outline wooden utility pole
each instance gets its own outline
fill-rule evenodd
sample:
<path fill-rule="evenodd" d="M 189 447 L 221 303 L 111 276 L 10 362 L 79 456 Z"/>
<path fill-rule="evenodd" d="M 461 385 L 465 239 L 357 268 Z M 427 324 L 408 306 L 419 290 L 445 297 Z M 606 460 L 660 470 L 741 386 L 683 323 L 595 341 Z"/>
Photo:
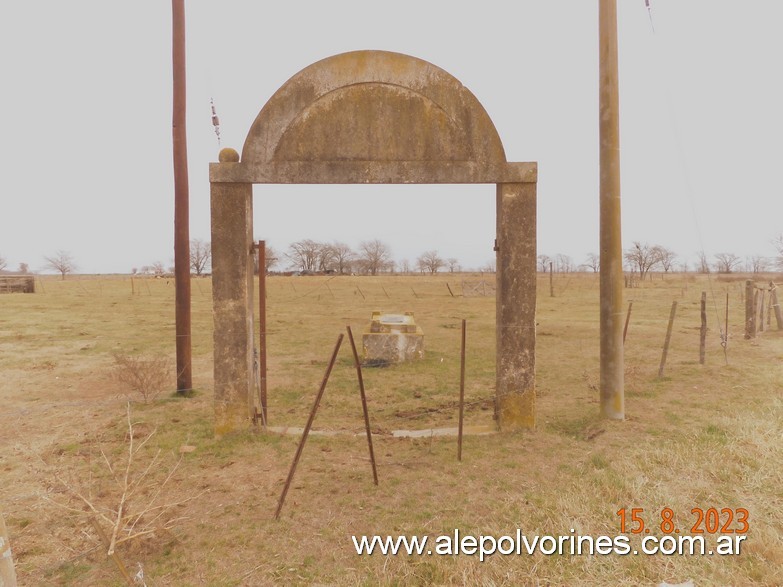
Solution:
<path fill-rule="evenodd" d="M 599 0 L 599 122 L 600 144 L 600 381 L 601 415 L 611 419 L 624 419 L 624 381 L 623 332 L 622 246 L 621 237 L 619 117 L 618 51 L 617 38 L 617 9 L 616 0 Z"/>
<path fill-rule="evenodd" d="M 174 235 L 175 271 L 175 309 L 177 392 L 184 395 L 192 390 L 191 346 L 191 298 L 189 232 L 189 197 L 186 128 L 186 60 L 184 0 L 172 0 L 172 18 L 173 106 L 172 131 L 175 202 Z"/>

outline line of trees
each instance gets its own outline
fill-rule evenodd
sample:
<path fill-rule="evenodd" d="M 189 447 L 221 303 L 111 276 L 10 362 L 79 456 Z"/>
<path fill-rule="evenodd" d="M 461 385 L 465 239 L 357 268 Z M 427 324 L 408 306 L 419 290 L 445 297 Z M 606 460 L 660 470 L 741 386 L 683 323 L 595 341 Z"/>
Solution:
<path fill-rule="evenodd" d="M 740 271 L 759 273 L 775 270 L 783 271 L 783 233 L 772 242 L 777 251 L 777 256 L 773 258 L 757 255 L 744 258 L 732 253 L 716 253 L 711 259 L 703 252 L 699 252 L 693 271 L 700 273 L 732 273 Z M 678 255 L 673 251 L 661 245 L 644 243 L 635 241 L 630 248 L 624 251 L 625 270 L 637 274 L 641 280 L 651 271 L 662 271 L 666 273 L 678 270 L 684 272 L 690 270 L 686 261 L 677 263 Z M 538 269 L 542 272 L 568 273 L 578 271 L 587 271 L 598 272 L 600 268 L 600 256 L 594 253 L 589 253 L 584 263 L 577 265 L 570 256 L 562 254 L 551 256 L 544 254 L 538 255 Z"/>
<path fill-rule="evenodd" d="M 445 269 L 451 272 L 460 272 L 462 268 L 457 258 L 443 258 L 436 249 L 423 252 L 412 264 L 407 258 L 395 263 L 390 246 L 377 239 L 362 241 L 356 250 L 341 242 L 326 243 L 305 239 L 290 244 L 284 254 L 267 244 L 266 249 L 266 271 L 271 272 L 276 268 L 311 273 L 357 274 L 375 275 L 388 272 L 435 274 Z M 771 241 L 778 254 L 772 258 L 759 255 L 742 258 L 735 254 L 722 252 L 713 255 L 712 260 L 703 252 L 698 253 L 693 270 L 699 273 L 731 273 L 739 271 L 758 273 L 777 269 L 783 272 L 783 232 Z M 624 251 L 625 270 L 639 275 L 641 280 L 652 271 L 660 270 L 666 273 L 676 270 L 686 271 L 690 269 L 685 261 L 676 264 L 678 254 L 663 246 L 634 241 L 631 247 Z M 590 252 L 583 263 L 578 264 L 567 254 L 540 254 L 537 259 L 538 271 L 564 273 L 583 271 L 599 272 L 600 268 L 600 256 Z M 200 239 L 190 241 L 190 265 L 193 274 L 202 276 L 211 270 L 211 243 Z M 59 250 L 51 256 L 44 256 L 44 268 L 60 273 L 62 280 L 79 268 L 69 251 Z M 153 264 L 131 269 L 132 274 L 164 275 L 173 272 L 173 267 L 166 268 L 162 262 L 158 261 Z M 479 271 L 495 272 L 495 261 L 490 259 Z M 28 263 L 20 263 L 16 274 L 29 274 L 30 270 Z M 0 272 L 8 272 L 8 260 L 0 254 Z"/>
<path fill-rule="evenodd" d="M 267 271 L 275 265 L 270 265 L 270 253 L 276 264 L 286 262 L 285 267 L 305 273 L 363 274 L 372 275 L 389 272 L 409 273 L 416 271 L 423 273 L 435 274 L 444 269 L 453 272 L 462 270 L 458 260 L 452 257 L 442 258 L 437 250 L 426 251 L 416 259 L 415 266 L 406 258 L 398 263 L 394 260 L 391 247 L 382 241 L 375 239 L 361 242 L 355 250 L 345 243 L 339 242 L 327 243 L 306 239 L 292 243 L 284 254 L 280 255 L 267 245 Z"/>

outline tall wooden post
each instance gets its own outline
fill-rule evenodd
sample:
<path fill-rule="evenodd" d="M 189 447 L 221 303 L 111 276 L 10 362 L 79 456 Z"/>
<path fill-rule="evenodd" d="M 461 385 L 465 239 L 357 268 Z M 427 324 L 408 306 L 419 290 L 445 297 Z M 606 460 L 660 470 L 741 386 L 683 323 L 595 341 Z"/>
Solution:
<path fill-rule="evenodd" d="M 609 419 L 624 419 L 624 363 L 622 337 L 623 324 L 622 319 L 622 261 L 620 183 L 619 108 L 617 28 L 617 11 L 616 0 L 599 0 L 599 121 L 600 143 L 600 380 L 601 414 Z"/>
<path fill-rule="evenodd" d="M 186 68 L 184 0 L 172 0 L 173 28 L 172 32 L 173 82 L 173 114 L 172 125 L 175 202 L 174 234 L 175 270 L 175 313 L 177 389 L 179 394 L 186 394 L 192 389 L 191 344 L 191 298 L 189 232 L 189 195 L 187 157 L 186 122 Z"/>

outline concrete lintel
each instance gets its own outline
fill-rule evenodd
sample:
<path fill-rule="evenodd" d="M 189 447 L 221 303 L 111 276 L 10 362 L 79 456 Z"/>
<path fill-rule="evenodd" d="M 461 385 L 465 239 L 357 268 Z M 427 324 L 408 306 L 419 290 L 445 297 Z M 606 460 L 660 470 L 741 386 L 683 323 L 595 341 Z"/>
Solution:
<path fill-rule="evenodd" d="M 210 183 L 288 184 L 468 184 L 533 183 L 537 182 L 537 162 L 517 162 L 497 164 L 490 164 L 471 161 L 292 161 L 288 162 L 269 162 L 261 164 L 235 163 L 210 163 Z"/>

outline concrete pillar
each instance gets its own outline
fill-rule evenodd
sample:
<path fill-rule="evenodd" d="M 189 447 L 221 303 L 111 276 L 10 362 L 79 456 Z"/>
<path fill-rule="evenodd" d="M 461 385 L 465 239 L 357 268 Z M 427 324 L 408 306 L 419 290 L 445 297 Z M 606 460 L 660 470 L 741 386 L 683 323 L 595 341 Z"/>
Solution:
<path fill-rule="evenodd" d="M 497 267 L 496 323 L 497 335 L 496 382 L 496 413 L 501 430 L 531 429 L 535 427 L 535 356 L 536 262 L 536 183 L 511 183 L 497 185 Z"/>
<path fill-rule="evenodd" d="M 252 184 L 212 183 L 211 190 L 213 292 L 215 432 L 218 436 L 250 427 L 254 404 L 253 347 L 253 285 Z"/>

